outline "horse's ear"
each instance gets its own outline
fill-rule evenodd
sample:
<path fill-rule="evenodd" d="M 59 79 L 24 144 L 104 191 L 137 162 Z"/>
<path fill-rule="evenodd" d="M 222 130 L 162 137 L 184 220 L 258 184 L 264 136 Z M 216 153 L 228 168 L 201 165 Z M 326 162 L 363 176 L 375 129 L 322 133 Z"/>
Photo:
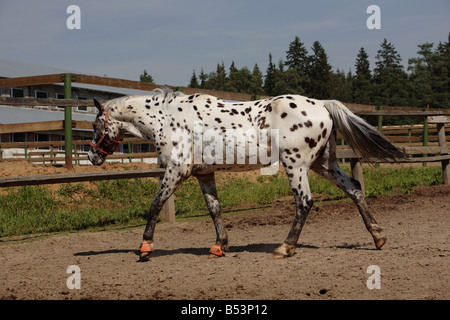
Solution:
<path fill-rule="evenodd" d="M 92 99 L 94 100 L 95 107 L 96 106 L 100 113 L 103 113 L 104 109 L 104 108 L 96 99 Z"/>

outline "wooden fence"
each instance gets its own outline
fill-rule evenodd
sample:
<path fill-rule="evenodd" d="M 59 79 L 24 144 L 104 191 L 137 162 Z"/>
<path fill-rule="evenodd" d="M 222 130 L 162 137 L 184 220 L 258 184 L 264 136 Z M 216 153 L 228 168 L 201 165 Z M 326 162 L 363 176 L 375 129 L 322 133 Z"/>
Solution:
<path fill-rule="evenodd" d="M 386 128 L 386 134 L 387 138 L 401 148 L 409 157 L 399 161 L 399 163 L 414 163 L 441 162 L 442 171 L 444 184 L 450 184 L 450 167 L 449 163 L 450 157 L 450 149 L 447 145 L 448 136 L 446 136 L 446 132 L 450 132 L 450 127 L 446 124 L 450 124 L 450 116 L 428 116 L 423 128 L 431 129 L 427 125 L 432 125 L 436 128 L 430 131 L 438 134 L 431 139 L 428 132 L 422 131 L 422 136 L 411 136 L 413 130 L 417 133 L 418 126 L 407 126 L 404 128 L 398 126 L 393 128 Z M 354 178 L 360 182 L 364 191 L 364 185 L 362 169 L 360 157 L 354 150 L 347 148 L 338 148 L 337 153 L 337 157 L 350 159 L 352 174 Z M 406 129 L 407 136 L 401 136 L 395 135 L 389 136 L 387 133 L 394 133 L 405 132 Z M 369 162 L 379 163 L 387 161 L 374 158 Z M 433 145 L 429 145 L 428 140 L 434 141 Z M 418 147 L 418 143 L 424 144 Z M 409 145 L 404 143 L 409 141 Z M 400 140 L 402 144 L 398 143 Z"/>
<path fill-rule="evenodd" d="M 70 90 L 72 82 L 150 91 L 162 86 L 138 81 L 72 74 L 56 74 L 54 75 L 38 76 L 7 79 L 0 79 L 0 88 L 60 83 L 64 82 L 66 90 L 66 99 L 44 99 L 0 97 L 0 104 L 20 106 L 66 106 L 65 120 L 40 123 L 5 125 L 0 125 L 0 133 L 65 130 L 67 140 L 61 141 L 13 143 L 0 143 L 0 148 L 18 148 L 49 147 L 51 150 L 48 158 L 44 153 L 42 158 L 27 158 L 28 161 L 40 162 L 45 161 L 52 162 L 64 160 L 67 168 L 71 168 L 72 161 L 87 160 L 86 156 L 72 156 L 73 145 L 84 145 L 90 143 L 85 140 L 72 141 L 71 129 L 92 129 L 92 125 L 88 122 L 82 121 L 71 121 L 71 108 L 79 105 L 81 101 L 70 99 L 71 95 Z M 420 110 L 416 108 L 400 107 L 386 107 L 382 108 L 368 105 L 346 104 L 352 111 L 359 115 L 378 116 L 378 129 L 386 135 L 389 140 L 404 148 L 405 153 L 411 156 L 401 162 L 441 162 L 444 184 L 450 184 L 450 168 L 449 164 L 450 156 L 446 133 L 450 131 L 450 109 L 432 109 Z M 164 174 L 162 169 L 156 169 L 106 173 L 104 172 L 80 174 L 62 174 L 50 176 L 39 176 L 4 178 L 0 178 L 0 187 L 17 186 L 21 185 L 76 182 L 109 179 L 117 179 L 143 177 L 160 177 Z M 212 90 L 184 88 L 165 85 L 171 89 L 180 90 L 187 94 L 198 93 L 210 94 L 223 99 L 246 101 L 264 97 L 247 94 L 224 92 Z M 350 159 L 353 177 L 361 182 L 364 187 L 360 157 L 354 151 L 343 145 L 337 149 L 338 158 Z M 382 127 L 383 116 L 413 116 L 425 119 L 422 126 L 398 126 Z M 166 206 L 165 213 L 161 214 L 161 221 L 175 221 L 175 212 L 172 198 Z M 136 154 L 119 154 L 110 156 L 109 159 L 144 158 L 155 158 L 155 153 Z M 52 153 L 52 148 L 65 145 L 65 157 L 59 157 Z M 148 143 L 138 139 L 124 141 L 136 143 Z M 93 102 L 83 100 L 83 105 L 93 106 Z M 372 159 L 371 162 L 384 162 L 379 159 Z M 0 159 L 0 161 L 16 161 L 16 160 Z M 343 139 L 338 134 L 338 140 Z"/>

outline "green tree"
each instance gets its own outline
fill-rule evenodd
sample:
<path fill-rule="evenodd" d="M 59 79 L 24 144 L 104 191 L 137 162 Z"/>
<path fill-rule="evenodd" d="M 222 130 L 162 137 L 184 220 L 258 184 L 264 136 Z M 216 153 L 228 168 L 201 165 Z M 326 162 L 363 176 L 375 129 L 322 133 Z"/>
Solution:
<path fill-rule="evenodd" d="M 223 89 L 224 91 L 233 92 L 243 92 L 244 89 L 245 91 L 245 80 L 240 78 L 243 76 L 235 66 L 235 62 L 233 60 L 232 62 L 229 71 L 229 81 L 226 81 L 226 82 Z"/>
<path fill-rule="evenodd" d="M 289 48 L 286 52 L 286 60 L 285 65 L 289 68 L 296 69 L 303 74 L 307 73 L 309 65 L 309 60 L 308 53 L 304 45 L 300 40 L 300 38 L 296 36 L 294 40 L 290 43 Z"/>
<path fill-rule="evenodd" d="M 288 51 L 286 53 L 286 60 L 285 65 L 289 67 L 285 74 L 286 78 L 289 82 L 288 86 L 293 93 L 309 94 L 307 92 L 310 87 L 310 79 L 309 74 L 310 62 L 310 58 L 306 49 L 303 45 L 305 44 L 300 41 L 299 37 L 295 37 L 294 41 L 290 43 Z"/>
<path fill-rule="evenodd" d="M 248 68 L 244 67 L 239 70 L 236 69 L 231 72 L 230 73 L 230 82 L 235 90 L 240 93 L 251 93 L 252 83 L 252 74 Z"/>
<path fill-rule="evenodd" d="M 209 89 L 220 90 L 224 90 L 226 84 L 228 80 L 223 61 L 222 62 L 221 64 L 217 64 L 216 72 L 212 72 L 208 75 L 208 79 L 205 84 L 205 88 Z"/>
<path fill-rule="evenodd" d="M 371 104 L 371 92 L 372 78 L 370 69 L 370 65 L 367 54 L 364 48 L 361 47 L 358 53 L 357 58 L 355 63 L 356 73 L 352 83 L 352 100 L 356 103 L 367 104 Z"/>
<path fill-rule="evenodd" d="M 272 59 L 272 55 L 273 54 L 269 53 L 269 62 L 266 73 L 264 84 L 264 88 L 266 95 L 273 96 L 275 95 L 275 86 L 277 74 L 277 69 L 275 64 L 273 63 Z"/>
<path fill-rule="evenodd" d="M 264 94 L 263 83 L 263 75 L 259 67 L 256 63 L 252 71 L 252 79 L 251 88 L 249 93 L 260 95 Z"/>
<path fill-rule="evenodd" d="M 434 107 L 450 108 L 450 32 L 449 34 L 448 41 L 444 43 L 439 43 L 435 51 L 433 56 L 434 60 L 432 71 L 432 103 Z"/>
<path fill-rule="evenodd" d="M 194 69 L 190 82 L 190 83 L 188 87 L 193 88 L 199 88 L 200 86 L 198 82 L 198 80 Z"/>
<path fill-rule="evenodd" d="M 275 66 L 274 81 L 274 86 L 272 95 L 276 96 L 284 94 L 290 93 L 289 83 L 288 79 L 285 78 L 286 74 L 284 70 L 284 63 L 280 58 L 278 65 L 278 70 Z"/>
<path fill-rule="evenodd" d="M 153 77 L 149 74 L 148 74 L 146 70 L 144 69 L 143 73 L 140 76 L 140 81 L 150 83 L 154 83 Z"/>
<path fill-rule="evenodd" d="M 331 79 L 330 84 L 331 84 L 329 92 L 332 99 L 335 99 L 346 102 L 350 102 L 351 100 L 351 90 L 349 87 L 350 83 L 347 78 L 344 72 L 339 69 L 337 69 L 337 71 L 331 73 Z"/>
<path fill-rule="evenodd" d="M 401 62 L 401 58 L 393 45 L 385 39 L 381 45 L 381 49 L 379 49 L 375 58 L 377 59 L 373 78 L 375 94 L 374 95 L 374 103 L 380 105 L 407 105 L 407 76 L 403 69 Z"/>
<path fill-rule="evenodd" d="M 332 67 L 328 64 L 328 57 L 323 47 L 319 41 L 314 41 L 312 49 L 314 54 L 310 56 L 310 65 L 309 74 L 311 79 L 309 88 L 308 93 L 312 97 L 318 99 L 327 99 L 331 97 L 330 93 L 331 75 L 331 71 Z"/>
<path fill-rule="evenodd" d="M 432 76 L 434 59 L 434 55 L 432 51 L 433 43 L 427 43 L 420 45 L 417 45 L 421 49 L 418 51 L 419 57 L 408 59 L 408 69 L 411 73 L 409 78 L 409 82 L 411 87 L 411 104 L 418 107 L 422 106 L 423 107 L 431 103 L 432 95 Z"/>
<path fill-rule="evenodd" d="M 203 69 L 202 67 L 201 72 L 199 76 L 200 82 L 200 88 L 205 88 L 207 79 L 208 79 L 207 75 L 205 74 Z"/>

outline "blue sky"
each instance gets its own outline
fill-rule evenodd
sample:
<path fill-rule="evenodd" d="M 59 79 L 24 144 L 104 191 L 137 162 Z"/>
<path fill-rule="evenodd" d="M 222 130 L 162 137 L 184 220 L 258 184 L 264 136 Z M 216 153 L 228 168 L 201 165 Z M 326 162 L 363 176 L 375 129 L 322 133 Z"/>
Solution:
<path fill-rule="evenodd" d="M 194 69 L 199 73 L 202 67 L 205 72 L 214 71 L 218 63 L 224 62 L 227 70 L 233 60 L 237 67 L 247 66 L 251 69 L 256 62 L 264 74 L 268 64 L 268 56 L 271 52 L 275 62 L 284 58 L 290 42 L 298 35 L 309 51 L 314 41 L 318 40 L 324 47 L 334 69 L 353 70 L 356 56 L 360 48 L 364 47 L 368 53 L 373 68 L 377 51 L 384 38 L 393 43 L 406 65 L 408 58 L 416 56 L 417 45 L 427 42 L 446 42 L 450 29 L 450 1 L 446 0 L 392 0 L 388 1 L 320 0 L 310 1 L 288 0 L 221 0 L 129 0 L 125 1 L 101 0 L 0 0 L 0 28 L 2 35 L 0 58 L 39 65 L 66 69 L 84 73 L 137 80 L 144 69 L 148 70 L 158 84 L 187 85 Z M 70 15 L 65 12 L 69 5 L 78 5 L 81 10 L 81 30 L 68 30 L 65 24 Z M 381 10 L 381 30 L 369 30 L 365 24 L 370 15 L 365 12 L 369 5 L 378 5 Z"/>

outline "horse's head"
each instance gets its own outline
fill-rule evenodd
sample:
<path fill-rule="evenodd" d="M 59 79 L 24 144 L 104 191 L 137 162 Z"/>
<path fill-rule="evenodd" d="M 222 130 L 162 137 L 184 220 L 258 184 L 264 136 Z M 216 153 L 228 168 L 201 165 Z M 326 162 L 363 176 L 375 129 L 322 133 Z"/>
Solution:
<path fill-rule="evenodd" d="M 124 136 L 124 131 L 119 127 L 118 122 L 112 121 L 109 114 L 110 111 L 108 107 L 102 106 L 98 101 L 94 99 L 94 102 L 99 112 L 93 125 L 94 133 L 93 139 L 90 143 L 91 147 L 88 154 L 88 157 L 92 164 L 99 165 L 103 164 L 107 156 L 113 154 L 116 149 L 120 144 Z"/>

